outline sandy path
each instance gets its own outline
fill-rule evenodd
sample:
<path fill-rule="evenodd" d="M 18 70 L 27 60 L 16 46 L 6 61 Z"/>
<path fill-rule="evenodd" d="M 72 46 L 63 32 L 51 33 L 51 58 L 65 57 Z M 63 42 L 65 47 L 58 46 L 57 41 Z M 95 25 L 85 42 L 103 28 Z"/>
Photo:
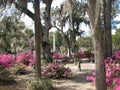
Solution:
<path fill-rule="evenodd" d="M 79 71 L 78 69 L 78 65 L 71 64 L 67 64 L 67 66 L 68 66 L 72 69 L 73 75 L 72 77 L 68 79 L 58 80 L 53 80 L 54 84 L 54 85 L 57 89 L 58 90 L 95 90 L 95 89 L 94 85 L 90 82 L 86 80 L 86 76 L 90 75 L 91 72 L 95 70 L 95 65 L 91 63 L 84 63 L 82 64 L 81 65 L 82 71 Z"/>

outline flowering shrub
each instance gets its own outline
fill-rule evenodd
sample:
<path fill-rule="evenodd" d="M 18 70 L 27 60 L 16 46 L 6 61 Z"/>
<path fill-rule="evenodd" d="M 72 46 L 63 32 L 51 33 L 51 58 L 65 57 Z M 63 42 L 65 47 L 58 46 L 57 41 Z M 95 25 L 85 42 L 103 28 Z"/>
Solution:
<path fill-rule="evenodd" d="M 0 54 L 0 66 L 7 67 L 7 68 L 12 66 L 13 64 L 18 63 L 22 63 L 26 65 L 31 66 L 33 65 L 35 61 L 34 57 L 34 53 L 33 55 L 31 51 L 27 51 L 29 52 L 21 53 L 17 54 L 15 59 L 14 55 L 10 54 Z"/>
<path fill-rule="evenodd" d="M 0 54 L 0 66 L 7 67 L 7 68 L 10 67 L 13 62 L 14 62 L 14 58 L 12 54 Z"/>
<path fill-rule="evenodd" d="M 82 52 L 76 52 L 75 54 L 74 52 L 74 57 L 77 58 L 79 58 L 83 56 L 85 54 Z"/>
<path fill-rule="evenodd" d="M 115 80 L 116 86 L 115 84 L 114 90 L 120 90 L 120 78 L 116 78 Z"/>
<path fill-rule="evenodd" d="M 71 57 L 67 56 L 63 56 L 62 58 L 62 62 L 66 62 L 70 61 Z"/>
<path fill-rule="evenodd" d="M 19 53 L 17 54 L 16 59 L 17 64 L 18 62 L 22 62 L 24 64 L 28 66 L 30 66 L 34 65 L 35 59 L 35 58 L 31 51 L 27 51 L 29 52 Z"/>
<path fill-rule="evenodd" d="M 53 59 L 61 59 L 62 58 L 62 54 L 58 52 L 54 52 L 52 56 Z"/>
<path fill-rule="evenodd" d="M 12 66 L 14 62 L 14 58 L 13 55 L 9 54 L 0 54 L 0 82 L 3 83 L 9 83 L 14 82 L 14 79 L 11 75 L 10 71 L 9 70 Z"/>
<path fill-rule="evenodd" d="M 69 67 L 65 67 L 65 65 L 56 63 L 50 63 L 49 65 L 48 63 L 48 67 L 47 65 L 45 69 L 42 73 L 42 75 L 43 75 L 49 78 L 56 78 L 67 77 L 71 75 L 71 71 Z"/>
<path fill-rule="evenodd" d="M 120 62 L 119 64 L 120 60 L 120 51 L 117 52 L 116 52 L 110 57 L 108 57 L 105 61 L 104 59 L 106 71 L 106 83 L 108 88 L 112 88 L 114 90 L 120 90 Z M 91 76 L 89 76 L 85 79 L 92 81 L 94 84 L 95 80 L 95 71 L 94 74 Z"/>
<path fill-rule="evenodd" d="M 74 57 L 77 58 L 87 58 L 94 57 L 94 54 L 90 52 L 86 51 L 82 52 L 84 51 L 82 51 L 74 53 Z"/>
<path fill-rule="evenodd" d="M 120 59 L 120 51 L 118 51 L 114 53 L 113 56 L 113 57 L 117 57 L 115 58 Z"/>

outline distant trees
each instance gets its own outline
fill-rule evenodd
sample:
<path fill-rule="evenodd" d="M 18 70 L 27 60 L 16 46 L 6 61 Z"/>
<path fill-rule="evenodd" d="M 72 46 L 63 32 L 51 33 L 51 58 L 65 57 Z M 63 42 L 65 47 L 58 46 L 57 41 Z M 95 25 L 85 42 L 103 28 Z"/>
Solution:
<path fill-rule="evenodd" d="M 112 5 L 112 1 L 117 1 L 115 0 L 88 0 L 88 2 L 87 4 L 81 1 L 82 2 L 79 2 L 75 0 L 65 0 L 65 3 L 60 6 L 62 7 L 59 8 L 57 7 L 53 17 L 52 19 L 54 19 L 53 23 L 51 25 L 51 5 L 53 1 L 54 0 L 40 0 L 45 4 L 45 8 L 43 14 L 44 17 L 43 17 L 41 21 L 40 10 L 39 4 L 40 6 L 40 1 L 38 0 L 29 0 L 30 1 L 34 2 L 34 5 L 35 13 L 31 12 L 27 7 L 27 4 L 28 0 L 6 0 L 0 0 L 0 7 L 3 11 L 6 7 L 6 5 L 9 5 L 10 6 L 13 2 L 16 7 L 19 10 L 29 16 L 29 17 L 35 21 L 35 40 L 36 60 L 36 70 L 39 76 L 40 74 L 40 64 L 41 57 L 40 59 L 41 50 L 40 46 L 42 42 L 43 54 L 44 58 L 49 62 L 52 62 L 51 54 L 50 50 L 49 35 L 49 30 L 51 29 L 52 25 L 60 31 L 61 31 L 66 41 L 67 48 L 69 48 L 69 54 L 70 52 L 71 51 L 75 51 L 76 47 L 76 36 L 79 36 L 84 32 L 80 30 L 80 23 L 85 22 L 87 22 L 87 20 L 85 20 L 86 10 L 86 6 L 88 6 L 88 14 L 90 22 L 90 27 L 92 31 L 92 35 L 94 43 L 95 54 L 96 64 L 96 89 L 99 90 L 106 90 L 105 74 L 105 70 L 104 61 L 103 61 L 106 57 L 110 56 L 112 52 L 111 41 L 111 17 Z M 67 32 L 62 31 L 67 24 L 69 27 Z M 8 51 L 6 52 L 10 52 L 10 45 L 8 45 L 7 49 Z M 8 39 L 9 33 L 8 31 L 8 35 L 4 40 Z M 3 42 L 10 43 L 9 39 L 8 41 L 5 41 Z M 9 27 L 5 27 L 8 29 L 9 31 Z M 30 36 L 27 37 L 30 38 Z M 72 50 L 71 50 L 71 46 L 72 48 Z M 42 22 L 43 19 L 43 24 Z M 10 24 L 5 24 L 8 25 Z M 1 36 L 2 38 L 2 33 Z"/>
<path fill-rule="evenodd" d="M 112 36 L 113 49 L 115 51 L 120 50 L 120 29 L 117 29 L 115 33 L 116 34 Z"/>
<path fill-rule="evenodd" d="M 87 21 L 85 17 L 87 5 L 83 2 L 81 2 L 74 0 L 65 0 L 65 2 L 59 7 L 57 7 L 53 9 L 52 9 L 51 13 L 52 11 L 52 18 L 51 16 L 53 27 L 54 27 L 58 30 L 61 31 L 64 37 L 65 43 L 67 48 L 69 52 L 68 52 L 71 57 L 71 52 L 74 52 L 78 50 L 77 46 L 78 47 L 76 40 L 76 37 L 79 36 L 81 36 L 84 32 L 84 31 L 80 29 L 80 25 L 82 22 L 86 22 L 87 24 Z M 64 30 L 65 27 L 68 27 L 66 33 Z"/>
<path fill-rule="evenodd" d="M 60 31 L 56 31 L 54 32 L 50 32 L 49 35 L 49 40 L 51 47 L 52 50 L 53 46 L 53 39 L 55 36 L 55 43 L 56 51 L 61 51 L 61 47 L 64 46 L 64 40 L 63 35 Z"/>
<path fill-rule="evenodd" d="M 51 60 L 52 58 L 51 57 L 50 50 L 49 52 L 50 46 L 48 37 L 49 35 L 49 31 L 51 27 L 51 18 L 50 14 L 51 8 L 51 4 L 53 0 L 41 0 L 45 5 L 46 3 L 45 11 L 44 12 L 44 16 L 43 21 L 44 19 L 44 24 L 41 23 L 41 18 L 39 19 L 40 21 L 38 21 L 40 26 L 40 30 L 42 33 L 41 37 L 42 39 L 42 45 L 44 58 L 49 62 L 53 61 Z M 21 12 L 26 14 L 27 15 L 33 20 L 35 21 L 35 13 L 31 12 L 27 7 L 27 4 L 28 2 L 32 2 L 34 4 L 35 1 L 31 0 L 27 1 L 29 0 L 18 0 L 20 1 L 6 0 L 8 1 L 1 0 L 0 3 L 0 7 L 4 10 L 8 4 L 10 7 L 12 4 L 13 3 L 16 7 L 17 9 L 21 11 Z"/>
<path fill-rule="evenodd" d="M 32 39 L 34 35 L 32 30 L 26 28 L 24 23 L 18 20 L 16 16 L 14 15 L 12 16 L 8 16 L 7 18 L 7 16 L 3 18 L 0 22 L 0 52 L 11 53 L 15 53 L 23 51 L 25 51 L 32 48 L 34 43 L 31 43 L 35 41 Z M 29 45 L 28 43 L 29 41 Z M 30 33 L 27 33 L 28 32 Z"/>
<path fill-rule="evenodd" d="M 88 36 L 90 37 L 79 37 L 77 41 L 78 43 L 79 48 L 82 48 L 88 51 L 93 51 L 94 50 L 93 46 L 94 47 L 92 40 L 92 37 Z"/>

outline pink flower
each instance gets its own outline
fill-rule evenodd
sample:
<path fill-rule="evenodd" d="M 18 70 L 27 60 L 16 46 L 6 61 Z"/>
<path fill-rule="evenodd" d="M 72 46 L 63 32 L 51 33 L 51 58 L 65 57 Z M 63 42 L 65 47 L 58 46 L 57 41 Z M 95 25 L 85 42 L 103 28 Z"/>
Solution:
<path fill-rule="evenodd" d="M 119 86 L 120 84 L 120 78 L 115 78 L 115 83 L 116 81 Z"/>
<path fill-rule="evenodd" d="M 114 88 L 114 90 L 120 90 L 120 85 L 116 85 Z"/>
<path fill-rule="evenodd" d="M 120 51 L 118 51 L 113 54 L 115 57 L 120 59 Z"/>
<path fill-rule="evenodd" d="M 61 59 L 62 58 L 62 54 L 58 52 L 54 52 L 52 56 L 53 59 Z"/>
<path fill-rule="evenodd" d="M 95 77 L 93 76 L 88 76 L 87 75 L 86 80 L 93 81 L 91 82 L 95 83 Z"/>
<path fill-rule="evenodd" d="M 95 76 L 96 74 L 96 72 L 91 73 Z"/>
<path fill-rule="evenodd" d="M 65 65 L 63 64 L 53 63 L 51 63 L 47 65 L 45 69 L 42 73 L 42 75 L 43 75 L 50 78 L 54 78 L 67 77 L 71 75 L 71 71 L 69 67 L 65 67 Z"/>
<path fill-rule="evenodd" d="M 120 58 L 120 51 L 117 52 L 116 52 L 110 57 L 109 57 L 105 60 L 104 60 L 106 71 L 106 83 L 108 88 L 109 88 L 113 87 L 114 89 L 115 90 L 120 90 L 120 60 L 119 62 Z M 86 77 L 86 79 L 92 81 L 94 84 L 95 80 L 95 76 L 96 76 L 95 72 L 93 72 L 93 75 L 88 77 Z"/>
<path fill-rule="evenodd" d="M 7 67 L 11 67 L 12 63 L 14 63 L 14 58 L 12 54 L 0 54 L 0 66 L 3 66 L 9 68 Z"/>
<path fill-rule="evenodd" d="M 16 61 L 17 63 L 20 62 L 24 64 L 29 66 L 33 66 L 35 62 L 35 60 L 34 53 L 33 55 L 31 51 L 29 51 L 22 53 L 18 53 L 16 57 Z"/>

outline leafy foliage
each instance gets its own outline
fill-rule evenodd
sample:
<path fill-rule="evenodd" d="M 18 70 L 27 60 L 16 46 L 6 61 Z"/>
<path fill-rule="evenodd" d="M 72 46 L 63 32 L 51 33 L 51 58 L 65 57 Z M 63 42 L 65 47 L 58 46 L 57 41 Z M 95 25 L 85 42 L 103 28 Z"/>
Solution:
<path fill-rule="evenodd" d="M 8 69 L 4 67 L 0 66 L 0 83 L 8 83 L 6 84 L 10 83 L 8 84 L 12 83 L 16 82 L 15 81 L 13 77 L 12 75 L 11 77 L 11 74 L 9 70 L 10 69 Z"/>
<path fill-rule="evenodd" d="M 114 33 L 116 34 L 112 36 L 113 47 L 114 51 L 120 50 L 120 29 L 117 29 L 116 33 Z"/>
<path fill-rule="evenodd" d="M 9 68 L 9 70 L 12 75 L 22 75 L 27 73 L 26 67 L 27 67 L 25 64 L 21 63 L 15 63 L 13 67 Z"/>
<path fill-rule="evenodd" d="M 52 47 L 53 45 L 53 33 L 55 36 L 55 41 L 56 51 L 60 51 L 60 48 L 65 45 L 63 43 L 64 39 L 62 33 L 60 31 L 56 31 L 54 32 L 50 32 L 49 35 L 49 41 Z"/>
<path fill-rule="evenodd" d="M 27 29 L 26 31 L 25 28 L 26 30 L 25 25 L 23 22 L 18 21 L 17 17 L 13 15 L 14 16 L 8 16 L 7 18 L 7 16 L 3 18 L 0 22 L 0 52 L 11 53 L 16 53 L 20 51 L 23 51 L 31 47 L 30 45 L 32 45 L 29 43 L 30 39 L 32 43 L 33 40 L 30 38 L 32 38 L 34 34 L 33 34 L 32 30 Z M 24 31 L 25 29 L 25 33 Z"/>
<path fill-rule="evenodd" d="M 93 50 L 93 48 L 92 37 L 79 37 L 81 38 L 77 38 L 79 39 L 77 40 L 80 48 L 84 48 L 88 50 L 89 51 Z"/>
<path fill-rule="evenodd" d="M 53 90 L 52 83 L 53 82 L 49 79 L 41 79 L 36 77 L 33 79 L 28 80 L 26 84 L 27 84 L 27 88 L 29 88 L 29 90 Z"/>

